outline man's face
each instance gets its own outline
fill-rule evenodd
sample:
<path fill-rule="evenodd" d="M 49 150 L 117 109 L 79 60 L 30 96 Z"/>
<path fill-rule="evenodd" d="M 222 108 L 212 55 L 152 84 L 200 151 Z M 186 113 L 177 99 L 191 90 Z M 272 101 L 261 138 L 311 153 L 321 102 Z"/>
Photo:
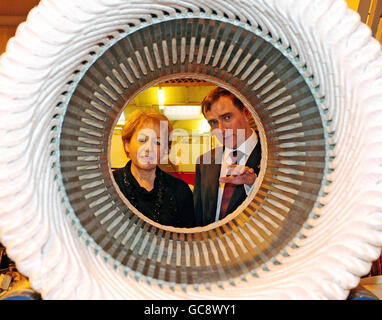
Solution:
<path fill-rule="evenodd" d="M 241 111 L 234 105 L 232 99 L 226 96 L 221 96 L 216 102 L 211 105 L 211 109 L 205 113 L 205 117 L 210 125 L 213 134 L 216 135 L 222 144 L 232 149 L 236 148 L 250 136 L 252 132 L 249 123 L 250 115 L 249 111 L 245 108 Z"/>

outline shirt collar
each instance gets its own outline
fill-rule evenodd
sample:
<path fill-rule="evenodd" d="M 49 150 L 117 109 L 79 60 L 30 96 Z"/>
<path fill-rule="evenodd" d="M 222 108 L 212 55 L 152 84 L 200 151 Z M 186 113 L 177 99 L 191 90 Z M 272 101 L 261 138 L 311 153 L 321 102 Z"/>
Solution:
<path fill-rule="evenodd" d="M 248 157 L 252 152 L 256 146 L 258 142 L 258 138 L 256 133 L 255 133 L 253 129 L 252 128 L 252 133 L 250 137 L 241 144 L 236 150 L 241 152 L 247 156 Z M 236 149 L 231 149 L 228 147 L 226 147 L 225 150 L 226 154 L 227 153 L 231 152 Z"/>

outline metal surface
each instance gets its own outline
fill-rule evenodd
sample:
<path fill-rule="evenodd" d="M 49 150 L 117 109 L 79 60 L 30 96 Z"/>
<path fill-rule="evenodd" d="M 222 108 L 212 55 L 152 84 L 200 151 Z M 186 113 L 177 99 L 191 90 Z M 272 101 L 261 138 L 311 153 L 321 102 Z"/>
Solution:
<path fill-rule="evenodd" d="M 197 18 L 159 21 L 123 37 L 97 58 L 81 79 L 71 98 L 63 121 L 60 139 L 60 167 L 70 209 L 76 214 L 85 233 L 114 260 L 116 266 L 122 265 L 126 273 L 131 270 L 150 279 L 172 283 L 204 285 L 256 274 L 258 267 L 266 270 L 268 263 L 278 264 L 277 255 L 288 255 L 287 248 L 294 246 L 293 239 L 300 236 L 308 217 L 314 217 L 312 211 L 320 194 L 325 168 L 326 146 L 320 110 L 305 79 L 283 52 L 249 29 L 220 20 Z M 116 189 L 109 166 L 108 156 L 111 132 L 122 109 L 134 96 L 149 85 L 162 82 L 165 77 L 191 78 L 196 76 L 233 88 L 243 96 L 259 123 L 261 144 L 264 152 L 261 173 L 261 186 L 229 221 L 216 227 L 192 229 L 161 228 L 135 212 Z"/>

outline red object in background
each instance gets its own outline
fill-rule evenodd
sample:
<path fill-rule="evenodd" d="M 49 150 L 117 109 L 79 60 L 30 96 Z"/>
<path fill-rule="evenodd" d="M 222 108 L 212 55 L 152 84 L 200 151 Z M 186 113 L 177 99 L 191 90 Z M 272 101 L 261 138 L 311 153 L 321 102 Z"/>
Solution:
<path fill-rule="evenodd" d="M 173 176 L 179 178 L 185 182 L 190 185 L 194 185 L 195 177 L 195 173 L 193 172 L 167 172 Z"/>
<path fill-rule="evenodd" d="M 373 262 L 372 265 L 371 269 L 368 275 L 364 276 L 365 277 L 379 276 L 382 275 L 382 252 L 381 250 L 381 254 L 378 259 Z"/>

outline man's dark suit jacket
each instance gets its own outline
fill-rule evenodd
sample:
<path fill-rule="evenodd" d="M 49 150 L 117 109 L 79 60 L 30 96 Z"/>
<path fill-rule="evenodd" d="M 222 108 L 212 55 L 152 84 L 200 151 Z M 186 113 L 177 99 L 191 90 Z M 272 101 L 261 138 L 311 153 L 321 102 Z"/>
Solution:
<path fill-rule="evenodd" d="M 215 222 L 216 215 L 219 181 L 221 166 L 221 160 L 223 151 L 223 147 L 218 147 L 202 155 L 196 165 L 195 181 L 193 195 L 194 193 L 194 202 L 196 222 L 196 226 L 203 226 Z M 238 185 L 235 189 L 228 207 L 227 210 L 227 214 L 231 213 L 246 199 L 247 195 L 244 188 L 244 185 Z M 247 161 L 246 166 L 254 169 L 257 176 L 259 172 L 259 166 L 261 158 L 261 147 L 259 140 Z M 216 162 L 214 159 L 220 159 Z"/>

